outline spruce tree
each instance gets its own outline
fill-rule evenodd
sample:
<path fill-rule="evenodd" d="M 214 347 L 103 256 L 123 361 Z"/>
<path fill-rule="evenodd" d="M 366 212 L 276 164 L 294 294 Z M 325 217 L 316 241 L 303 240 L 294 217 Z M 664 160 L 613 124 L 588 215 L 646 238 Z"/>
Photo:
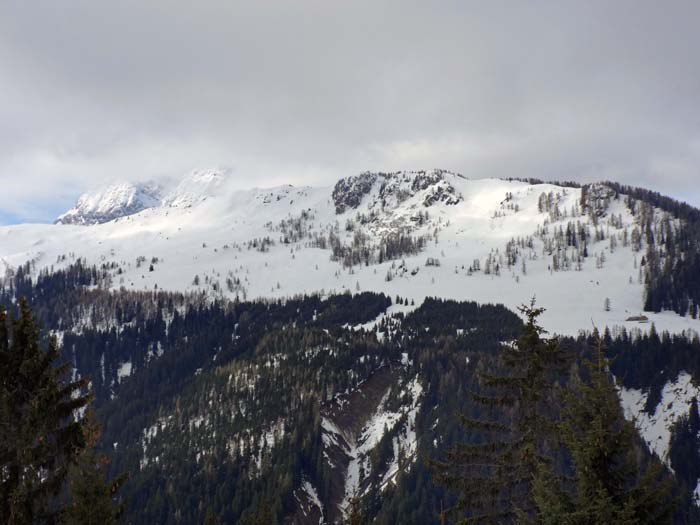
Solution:
<path fill-rule="evenodd" d="M 688 415 L 680 417 L 672 426 L 669 448 L 669 462 L 681 487 L 683 503 L 682 507 L 693 516 L 687 516 L 686 522 L 700 522 L 700 511 L 694 501 L 694 492 L 700 476 L 700 417 L 697 400 L 694 396 L 692 400 Z"/>
<path fill-rule="evenodd" d="M 106 470 L 110 461 L 105 455 L 96 453 L 93 448 L 99 438 L 100 430 L 98 425 L 92 422 L 92 415 L 88 414 L 85 419 L 86 425 L 86 437 L 90 447 L 81 456 L 69 475 L 70 503 L 62 514 L 61 521 L 71 525 L 115 525 L 123 510 L 123 506 L 115 504 L 114 500 L 117 492 L 126 480 L 126 475 L 122 474 L 112 481 L 107 481 Z"/>
<path fill-rule="evenodd" d="M 9 331 L 7 315 L 0 307 L 0 473 L 0 522 L 10 524 L 53 523 L 59 518 L 69 469 L 75 466 L 88 445 L 88 426 L 77 414 L 90 402 L 90 397 L 81 394 L 81 389 L 87 385 L 85 380 L 70 381 L 66 380 L 69 364 L 55 365 L 59 355 L 56 338 L 52 337 L 44 350 L 39 343 L 39 331 L 26 300 L 20 299 L 19 304 L 19 315 Z"/>
<path fill-rule="evenodd" d="M 542 469 L 550 470 L 552 461 L 547 451 L 552 448 L 546 445 L 555 426 L 554 416 L 548 406 L 552 392 L 557 388 L 557 379 L 566 368 L 567 358 L 556 339 L 544 338 L 545 331 L 536 321 L 545 309 L 534 307 L 534 300 L 529 306 L 522 305 L 520 309 L 527 321 L 522 333 L 513 345 L 503 345 L 499 361 L 504 374 L 479 373 L 480 381 L 489 392 L 485 394 L 472 393 L 475 402 L 491 415 L 488 419 L 461 418 L 466 428 L 483 437 L 481 443 L 457 444 L 447 455 L 447 461 L 435 463 L 439 480 L 448 487 L 456 490 L 460 497 L 452 512 L 460 518 L 459 523 L 536 523 L 538 510 L 533 499 L 533 482 Z"/>
<path fill-rule="evenodd" d="M 608 362 L 603 353 L 602 341 L 598 338 L 595 360 L 585 361 L 585 369 L 590 378 L 589 384 L 574 376 L 565 399 L 565 407 L 560 428 L 563 443 L 571 455 L 574 471 L 572 483 L 563 486 L 554 482 L 548 473 L 538 475 L 535 485 L 535 497 L 542 522 L 549 524 L 567 523 L 574 524 L 652 524 L 671 523 L 673 514 L 671 492 L 672 482 L 657 458 L 651 457 L 645 466 L 640 465 L 639 444 L 634 424 L 624 418 L 615 386 L 608 372 Z"/>
<path fill-rule="evenodd" d="M 695 484 L 700 476 L 700 434 L 700 417 L 698 413 L 697 399 L 694 397 L 691 402 L 689 413 L 676 421 L 672 427 L 669 450 L 669 458 L 671 466 L 676 474 L 677 478 L 691 490 L 695 489 Z"/>

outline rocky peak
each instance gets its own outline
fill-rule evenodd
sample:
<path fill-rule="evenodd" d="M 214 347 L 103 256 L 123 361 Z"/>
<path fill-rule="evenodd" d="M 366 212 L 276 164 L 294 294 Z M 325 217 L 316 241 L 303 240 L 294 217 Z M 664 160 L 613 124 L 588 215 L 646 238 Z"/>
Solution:
<path fill-rule="evenodd" d="M 75 206 L 57 218 L 56 224 L 70 224 L 89 225 L 107 222 L 117 218 L 137 213 L 145 209 L 159 205 L 162 197 L 162 187 L 153 183 L 132 183 L 122 182 L 110 186 L 104 189 L 81 195 L 77 201 Z"/>
<path fill-rule="evenodd" d="M 350 209 L 358 208 L 366 196 L 373 192 L 371 200 L 368 204 L 369 209 L 378 205 L 382 208 L 394 208 L 410 198 L 414 198 L 425 207 L 429 207 L 438 202 L 448 205 L 458 204 L 463 198 L 452 184 L 450 179 L 463 176 L 443 170 L 432 170 L 430 171 L 403 171 L 387 173 L 374 173 L 366 172 L 359 175 L 342 179 L 335 185 L 332 195 L 337 214 L 341 214 Z M 378 184 L 378 188 L 375 193 L 373 190 Z"/>

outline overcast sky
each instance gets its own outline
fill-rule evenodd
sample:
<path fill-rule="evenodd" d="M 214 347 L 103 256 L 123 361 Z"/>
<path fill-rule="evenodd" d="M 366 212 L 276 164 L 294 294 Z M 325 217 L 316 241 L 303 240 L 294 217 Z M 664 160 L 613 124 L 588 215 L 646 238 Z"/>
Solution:
<path fill-rule="evenodd" d="M 241 187 L 287 183 L 333 184 L 338 178 L 366 170 L 449 168 L 471 177 L 508 176 L 582 180 L 612 179 L 658 190 L 700 206 L 700 1 L 631 1 L 471 2 L 291 1 L 137 1 L 5 0 L 0 3 L 0 223 L 50 220 L 70 206 L 80 192 L 112 180 L 136 180 L 183 175 L 195 168 L 231 167 Z"/>

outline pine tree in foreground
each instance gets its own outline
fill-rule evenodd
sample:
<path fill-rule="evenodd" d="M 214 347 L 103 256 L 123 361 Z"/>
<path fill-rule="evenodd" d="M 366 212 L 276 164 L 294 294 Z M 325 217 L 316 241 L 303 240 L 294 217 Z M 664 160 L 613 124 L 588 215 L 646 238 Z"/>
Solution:
<path fill-rule="evenodd" d="M 671 523 L 673 515 L 672 480 L 656 457 L 652 457 L 646 466 L 640 466 L 640 453 L 634 424 L 624 419 L 615 386 L 608 372 L 608 363 L 603 354 L 602 343 L 598 341 L 595 361 L 587 361 L 584 365 L 591 379 L 588 384 L 575 377 L 566 396 L 561 431 L 563 444 L 571 454 L 574 471 L 572 483 L 564 485 L 556 482 L 548 472 L 540 473 L 535 484 L 535 496 L 542 524 L 588 524 L 635 525 Z"/>
<path fill-rule="evenodd" d="M 556 423 L 549 405 L 553 391 L 557 389 L 557 380 L 566 367 L 567 359 L 557 340 L 544 338 L 544 329 L 537 324 L 537 319 L 545 309 L 535 307 L 534 302 L 530 305 L 519 308 L 527 320 L 522 334 L 513 345 L 504 345 L 499 359 L 504 375 L 485 373 L 478 374 L 487 394 L 473 394 L 474 401 L 489 413 L 489 419 L 462 418 L 465 425 L 473 434 L 482 436 L 481 442 L 474 444 L 458 444 L 447 455 L 447 461 L 435 463 L 439 481 L 459 493 L 459 499 L 452 513 L 458 517 L 460 523 L 537 523 L 538 510 L 533 497 L 533 482 L 540 471 L 551 469 L 552 459 L 547 452 L 553 448 L 548 445 Z"/>
<path fill-rule="evenodd" d="M 19 301 L 19 316 L 9 331 L 6 312 L 0 307 L 0 523 L 19 525 L 39 523 L 55 523 L 62 517 L 64 509 L 66 482 L 70 471 L 77 467 L 89 444 L 91 431 L 86 419 L 75 416 L 90 402 L 90 397 L 80 393 L 87 384 L 86 380 L 66 381 L 69 365 L 55 366 L 59 355 L 56 339 L 51 338 L 45 351 L 39 344 L 39 331 L 26 300 Z M 86 502 L 92 506 L 100 506 L 93 499 Z"/>

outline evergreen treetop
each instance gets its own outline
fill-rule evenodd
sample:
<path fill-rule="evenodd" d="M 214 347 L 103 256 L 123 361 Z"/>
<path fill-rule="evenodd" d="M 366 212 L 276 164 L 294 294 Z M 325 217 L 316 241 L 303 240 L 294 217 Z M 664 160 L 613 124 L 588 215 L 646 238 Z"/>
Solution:
<path fill-rule="evenodd" d="M 56 338 L 51 336 L 45 350 L 41 347 L 39 330 L 26 299 L 20 299 L 18 318 L 9 324 L 5 309 L 0 308 L 0 522 L 15 525 L 42 523 L 55 523 L 66 518 L 65 511 L 67 480 L 70 470 L 76 467 L 90 444 L 93 432 L 82 413 L 92 396 L 82 394 L 81 390 L 88 385 L 86 379 L 66 380 L 70 364 L 56 365 L 59 355 Z M 90 497 L 84 501 L 93 514 L 99 511 L 100 504 Z M 86 521 L 68 520 L 69 523 L 90 523 Z"/>
<path fill-rule="evenodd" d="M 616 388 L 609 374 L 608 362 L 603 353 L 602 341 L 598 337 L 595 358 L 584 361 L 584 371 L 591 378 L 586 382 L 575 374 L 565 397 L 565 406 L 560 426 L 562 441 L 572 459 L 574 473 L 570 483 L 556 484 L 549 473 L 540 471 L 535 484 L 535 497 L 542 522 L 548 524 L 588 524 L 601 523 L 625 525 L 671 523 L 673 515 L 672 484 L 670 477 L 656 457 L 651 457 L 645 465 L 640 459 L 640 447 L 636 440 L 636 431 L 632 422 L 624 419 Z"/>
<path fill-rule="evenodd" d="M 545 309 L 535 307 L 534 300 L 529 306 L 523 305 L 520 309 L 527 321 L 521 334 L 513 344 L 504 344 L 501 352 L 499 373 L 480 372 L 480 378 L 487 394 L 472 393 L 473 398 L 491 418 L 462 418 L 466 428 L 482 436 L 481 442 L 474 444 L 461 443 L 447 453 L 447 461 L 435 464 L 441 483 L 459 492 L 460 497 L 452 512 L 460 518 L 459 523 L 536 523 L 538 511 L 533 498 L 532 484 L 538 472 L 543 468 L 549 468 L 552 461 L 550 454 L 551 431 L 555 428 L 555 416 L 547 406 L 547 400 L 557 386 L 557 378 L 566 367 L 567 357 L 556 340 L 543 337 L 545 331 L 536 321 Z"/>

